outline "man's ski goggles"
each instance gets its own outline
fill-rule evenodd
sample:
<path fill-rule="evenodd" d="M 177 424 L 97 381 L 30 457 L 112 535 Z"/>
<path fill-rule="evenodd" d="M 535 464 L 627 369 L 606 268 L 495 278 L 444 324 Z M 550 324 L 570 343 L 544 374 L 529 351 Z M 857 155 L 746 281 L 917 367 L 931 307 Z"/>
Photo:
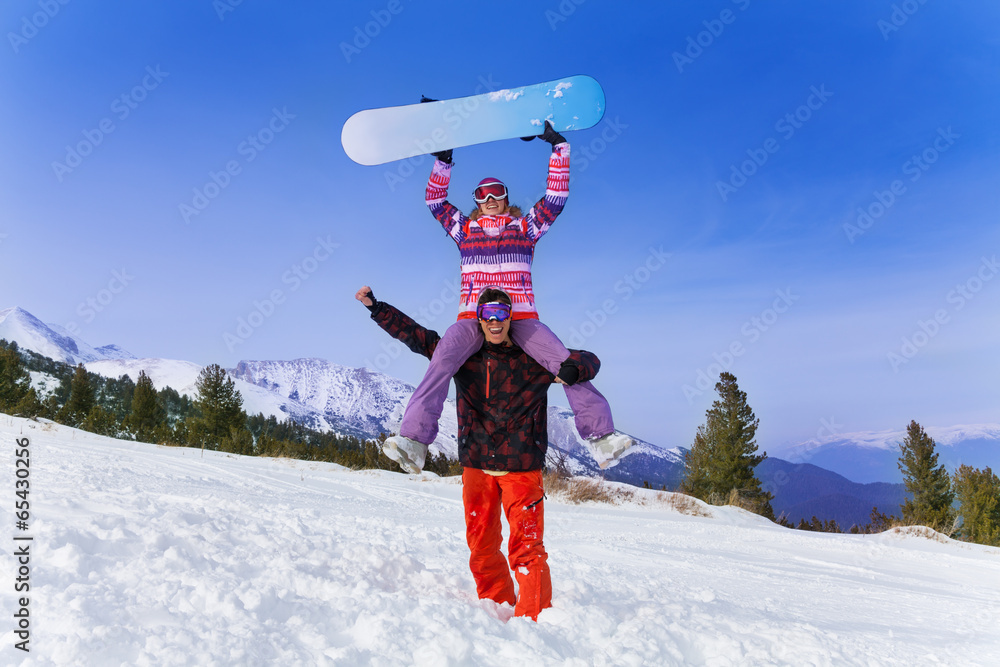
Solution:
<path fill-rule="evenodd" d="M 474 192 L 474 201 L 481 204 L 486 202 L 491 198 L 498 200 L 507 198 L 508 194 L 506 187 L 502 182 L 492 182 L 477 187 Z"/>
<path fill-rule="evenodd" d="M 491 302 L 482 304 L 477 307 L 477 315 L 478 319 L 485 321 L 495 320 L 499 322 L 503 322 L 510 318 L 511 314 L 511 306 L 500 302 Z"/>

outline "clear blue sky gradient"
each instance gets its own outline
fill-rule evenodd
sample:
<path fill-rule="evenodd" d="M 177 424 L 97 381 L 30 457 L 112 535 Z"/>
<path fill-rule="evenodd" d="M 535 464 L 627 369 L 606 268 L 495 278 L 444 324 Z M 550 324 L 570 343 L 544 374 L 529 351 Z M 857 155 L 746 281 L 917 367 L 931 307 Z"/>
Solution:
<path fill-rule="evenodd" d="M 339 141 L 342 124 L 355 111 L 588 74 L 602 83 L 608 100 L 605 120 L 595 128 L 567 134 L 573 148 L 571 196 L 563 215 L 537 247 L 533 278 L 542 319 L 567 342 L 595 351 L 604 363 L 596 385 L 610 398 L 620 428 L 662 446 L 689 445 L 715 395 L 710 386 L 723 368 L 735 373 L 760 421 L 758 444 L 769 451 L 835 431 L 900 429 L 912 418 L 927 426 L 999 421 L 1000 229 L 1000 6 L 993 2 L 784 2 L 614 3 L 595 0 L 496 3 L 382 2 L 72 2 L 11 0 L 2 7 L 0 58 L 0 307 L 19 305 L 46 321 L 72 327 L 91 345 L 116 343 L 136 354 L 234 366 L 241 359 L 325 358 L 348 366 L 370 366 L 416 384 L 426 361 L 391 347 L 352 296 L 361 284 L 442 332 L 453 319 L 459 253 L 422 204 L 429 159 L 364 168 L 346 158 Z M 531 205 L 543 188 L 548 145 L 513 140 L 460 149 L 455 154 L 452 200 L 468 210 L 472 186 L 485 176 L 502 177 L 521 206 Z"/>

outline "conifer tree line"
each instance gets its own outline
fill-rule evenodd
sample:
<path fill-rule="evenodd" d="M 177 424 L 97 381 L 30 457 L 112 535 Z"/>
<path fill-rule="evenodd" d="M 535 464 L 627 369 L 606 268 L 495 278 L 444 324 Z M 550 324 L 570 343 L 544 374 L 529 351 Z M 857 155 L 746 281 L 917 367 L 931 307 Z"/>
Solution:
<path fill-rule="evenodd" d="M 907 428 L 907 434 L 900 446 L 899 468 L 903 475 L 906 489 L 911 496 L 901 507 L 903 523 L 910 525 L 923 525 L 962 540 L 1000 547 L 1000 480 L 989 467 L 977 469 L 962 463 L 951 476 L 943 464 L 939 464 L 935 442 L 916 421 L 912 421 Z"/>
<path fill-rule="evenodd" d="M 850 533 L 878 533 L 897 525 L 921 525 L 962 540 L 1000 547 L 1000 479 L 988 467 L 982 470 L 963 464 L 950 476 L 943 464 L 939 464 L 934 442 L 917 422 L 911 420 L 900 448 L 899 468 L 902 473 L 908 497 L 900 508 L 900 517 L 884 513 L 873 507 L 868 525 L 850 527 Z M 715 505 L 736 505 L 790 528 L 823 532 L 843 532 L 834 520 L 824 520 L 813 516 L 811 521 L 802 520 L 795 526 L 783 516 L 775 519 L 771 503 L 774 495 L 763 489 L 753 470 L 767 457 L 766 452 L 759 454 L 755 438 L 758 421 L 747 401 L 747 394 L 739 389 L 736 377 L 724 371 L 715 387 L 719 397 L 706 412 L 706 421 L 696 431 L 693 443 L 685 455 L 685 476 L 678 491 Z"/>
<path fill-rule="evenodd" d="M 53 360 L 0 339 L 0 412 L 25 417 L 39 417 L 106 436 L 172 446 L 190 446 L 244 455 L 275 456 L 336 463 L 353 468 L 377 468 L 395 470 L 397 465 L 382 454 L 380 440 L 367 440 L 312 430 L 289 420 L 280 422 L 273 416 L 247 415 L 243 408 L 243 399 L 234 382 L 220 365 L 214 364 L 203 369 L 196 382 L 197 398 L 193 400 L 170 387 L 156 390 L 151 379 L 142 370 L 134 383 L 128 375 L 110 379 L 87 371 L 81 363 L 75 367 Z M 459 474 L 460 468 L 445 456 L 431 454 L 423 469 L 443 475 Z M 32 386 L 30 372 L 42 373 L 58 380 L 58 385 L 43 399 Z"/>
<path fill-rule="evenodd" d="M 48 358 L 0 339 L 0 413 L 43 418 L 103 435 L 171 446 L 192 446 L 231 453 L 332 462 L 354 468 L 397 469 L 380 448 L 386 434 L 372 441 L 313 430 L 289 420 L 279 422 L 274 416 L 247 415 L 242 406 L 242 398 L 233 381 L 216 363 L 203 369 L 197 381 L 198 397 L 193 400 L 168 386 L 157 390 L 143 370 L 135 383 L 126 375 L 111 379 L 88 372 L 82 364 L 75 367 Z M 873 507 L 868 525 L 850 527 L 852 533 L 878 533 L 897 525 L 922 525 L 965 541 L 1000 547 L 1000 479 L 992 470 L 960 465 L 951 476 L 939 461 L 935 443 L 918 423 L 911 420 L 900 448 L 899 466 L 908 496 L 897 517 Z M 775 518 L 771 502 L 775 496 L 763 488 L 754 470 L 768 455 L 757 453 L 756 432 L 759 423 L 734 375 L 724 371 L 715 387 L 718 394 L 685 457 L 685 476 L 678 491 L 712 504 L 739 506 L 791 528 L 824 532 L 843 532 L 835 521 L 816 518 L 793 525 L 784 516 Z M 443 475 L 461 474 L 461 466 L 443 455 L 430 454 L 423 469 Z M 42 398 L 32 385 L 30 371 L 58 379 L 58 386 Z"/>

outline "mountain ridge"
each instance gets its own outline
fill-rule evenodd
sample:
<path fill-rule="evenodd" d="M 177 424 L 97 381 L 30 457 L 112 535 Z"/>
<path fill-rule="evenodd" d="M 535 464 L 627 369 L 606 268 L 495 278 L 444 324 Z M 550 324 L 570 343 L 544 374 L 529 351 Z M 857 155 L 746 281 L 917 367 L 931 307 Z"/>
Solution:
<path fill-rule="evenodd" d="M 398 379 L 366 368 L 352 368 L 315 357 L 284 361 L 242 360 L 228 372 L 242 394 L 246 412 L 291 420 L 313 429 L 368 439 L 397 432 L 402 413 L 414 387 Z M 903 494 L 896 462 L 899 452 L 892 447 L 892 439 L 906 435 L 902 430 L 833 435 L 824 439 L 807 441 L 789 450 L 793 457 L 771 456 L 757 468 L 758 479 L 775 494 L 774 511 L 792 518 L 835 518 L 843 528 L 866 521 L 872 506 L 892 514 Z M 114 378 L 126 374 L 135 380 L 143 369 L 158 389 L 169 385 L 182 394 L 195 395 L 195 382 L 202 367 L 191 362 L 156 358 L 139 359 L 114 344 L 95 348 L 57 326 L 45 324 L 21 308 L 0 309 L 0 335 L 38 353 L 70 364 L 84 362 L 89 371 Z M 549 466 L 560 466 L 571 474 L 591 476 L 641 486 L 675 489 L 683 478 L 685 447 L 668 448 L 639 439 L 616 466 L 603 471 L 597 467 L 574 427 L 573 413 L 566 407 L 549 405 Z M 941 459 L 951 470 L 960 463 L 990 465 L 1000 448 L 1000 425 L 985 424 L 926 429 L 929 434 L 942 436 Z M 430 450 L 457 459 L 457 421 L 453 399 L 449 399 L 442 413 L 438 435 Z M 989 436 L 996 433 L 998 438 L 962 444 L 963 434 Z M 968 453 L 978 447 L 975 457 Z"/>
<path fill-rule="evenodd" d="M 135 357 L 116 345 L 106 345 L 96 349 L 61 326 L 53 324 L 46 324 L 21 307 L 15 306 L 0 310 L 0 339 L 15 341 L 20 345 L 52 359 L 73 365 L 90 361 L 113 358 L 122 359 Z"/>

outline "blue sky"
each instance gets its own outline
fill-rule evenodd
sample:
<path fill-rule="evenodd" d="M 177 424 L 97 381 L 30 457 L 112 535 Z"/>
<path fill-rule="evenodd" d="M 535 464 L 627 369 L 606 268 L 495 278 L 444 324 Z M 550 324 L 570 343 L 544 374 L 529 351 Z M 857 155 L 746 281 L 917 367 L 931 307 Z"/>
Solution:
<path fill-rule="evenodd" d="M 594 350 L 604 363 L 596 384 L 610 399 L 620 428 L 662 446 L 689 445 L 715 395 L 712 387 L 721 369 L 735 373 L 760 421 L 758 444 L 769 451 L 832 432 L 902 428 L 912 418 L 926 426 L 999 421 L 997 326 L 1000 322 L 1000 186 L 1000 7 L 990 2 L 786 2 L 612 3 L 595 0 L 493 3 L 191 1 L 171 3 L 21 1 L 6 2 L 0 16 L 0 128 L 0 308 L 19 305 L 45 321 L 73 328 L 91 345 L 116 343 L 135 354 L 233 366 L 241 359 L 325 358 L 349 366 L 367 365 L 416 384 L 426 365 L 422 359 L 394 351 L 352 297 L 361 284 L 442 332 L 453 319 L 459 253 L 422 204 L 429 159 L 364 168 L 348 160 L 340 145 L 340 127 L 357 110 L 535 83 L 576 74 L 590 74 L 604 85 L 608 110 L 600 126 L 567 134 L 573 148 L 571 195 L 566 210 L 536 249 L 534 280 L 541 318 L 569 344 Z M 456 150 L 452 200 L 470 209 L 472 186 L 487 174 L 507 181 L 514 202 L 529 206 L 542 188 L 548 146 L 512 140 Z"/>

